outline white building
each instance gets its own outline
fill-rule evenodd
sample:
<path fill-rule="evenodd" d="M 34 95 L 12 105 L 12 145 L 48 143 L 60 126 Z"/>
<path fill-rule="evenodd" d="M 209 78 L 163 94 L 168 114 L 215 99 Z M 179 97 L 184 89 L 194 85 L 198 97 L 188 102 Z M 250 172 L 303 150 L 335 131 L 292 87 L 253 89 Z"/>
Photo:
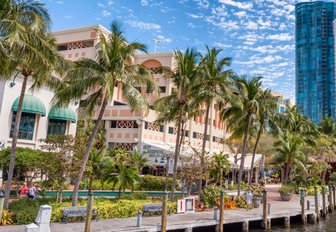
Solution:
<path fill-rule="evenodd" d="M 31 79 L 28 82 L 26 94 L 24 99 L 23 108 L 19 130 L 19 136 L 17 146 L 22 147 L 28 147 L 34 149 L 39 149 L 41 144 L 39 140 L 47 137 L 47 135 L 75 135 L 76 131 L 76 113 L 78 106 L 74 105 L 71 105 L 67 108 L 56 108 L 52 106 L 52 99 L 54 94 L 49 88 L 43 88 L 33 92 L 29 90 L 32 84 Z M 11 146 L 15 117 L 18 106 L 20 91 L 21 93 L 22 81 L 23 79 L 19 75 L 9 80 L 0 82 L 0 123 L 1 127 L 0 132 L 0 141 L 7 147 Z"/>

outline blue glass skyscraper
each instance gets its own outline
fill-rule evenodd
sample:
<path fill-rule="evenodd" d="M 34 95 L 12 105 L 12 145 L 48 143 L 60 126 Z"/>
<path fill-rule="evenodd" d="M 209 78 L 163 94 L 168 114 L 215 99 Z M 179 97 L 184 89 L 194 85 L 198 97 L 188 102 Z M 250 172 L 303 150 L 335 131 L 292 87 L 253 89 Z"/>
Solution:
<path fill-rule="evenodd" d="M 333 22 L 336 15 L 336 4 L 333 2 L 315 1 L 317 2 L 306 2 L 298 3 L 295 10 L 296 16 L 296 104 L 299 112 L 307 116 L 317 123 L 325 116 L 336 118 L 335 103 L 335 68 L 334 45 Z"/>

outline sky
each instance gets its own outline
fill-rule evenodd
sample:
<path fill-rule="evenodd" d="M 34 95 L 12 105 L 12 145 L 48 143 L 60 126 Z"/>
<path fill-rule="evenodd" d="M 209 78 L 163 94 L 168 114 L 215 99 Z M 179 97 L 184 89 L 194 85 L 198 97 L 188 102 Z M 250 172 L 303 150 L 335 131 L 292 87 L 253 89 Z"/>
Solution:
<path fill-rule="evenodd" d="M 189 47 L 194 48 L 201 52 L 205 52 L 205 45 L 217 47 L 223 49 L 221 54 L 232 58 L 232 64 L 230 68 L 239 75 L 246 75 L 250 76 L 259 75 L 263 76 L 263 86 L 290 98 L 295 101 L 295 42 L 294 37 L 295 27 L 295 4 L 303 1 L 297 0 L 42 0 L 50 12 L 53 22 L 52 31 L 100 24 L 109 29 L 110 24 L 114 19 L 122 23 L 128 40 L 141 42 L 147 45 L 149 52 L 154 52 L 154 39 L 161 40 L 157 47 L 157 52 L 169 52 L 177 49 L 184 50 Z"/>

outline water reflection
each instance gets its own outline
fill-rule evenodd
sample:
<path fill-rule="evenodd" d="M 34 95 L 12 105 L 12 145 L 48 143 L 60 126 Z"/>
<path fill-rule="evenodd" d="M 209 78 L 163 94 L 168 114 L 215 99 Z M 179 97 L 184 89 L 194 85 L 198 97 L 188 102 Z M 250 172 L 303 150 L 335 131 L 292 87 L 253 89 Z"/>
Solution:
<path fill-rule="evenodd" d="M 274 232 L 336 232 L 336 215 L 335 213 L 333 214 L 328 214 L 327 218 L 316 224 L 315 225 L 309 224 L 305 226 L 298 224 L 292 224 L 290 230 L 289 228 L 277 227 L 273 227 L 271 231 Z M 255 232 L 260 232 L 264 230 L 262 230 L 249 230 Z"/>

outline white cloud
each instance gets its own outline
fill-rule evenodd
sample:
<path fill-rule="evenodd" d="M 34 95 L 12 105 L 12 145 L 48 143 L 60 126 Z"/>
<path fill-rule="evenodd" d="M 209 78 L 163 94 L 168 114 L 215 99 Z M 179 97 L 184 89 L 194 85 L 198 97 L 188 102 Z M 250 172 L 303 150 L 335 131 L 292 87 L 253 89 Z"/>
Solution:
<path fill-rule="evenodd" d="M 249 9 L 253 8 L 253 4 L 250 2 L 246 2 L 244 3 L 236 1 L 238 2 L 236 2 L 232 0 L 219 0 L 219 2 L 224 4 L 233 6 L 237 7 L 241 9 Z"/>
<path fill-rule="evenodd" d="M 159 31 L 161 28 L 161 26 L 157 24 L 153 23 L 148 23 L 140 21 L 129 20 L 125 22 L 130 25 L 130 26 L 141 29 L 142 30 L 154 30 Z"/>
<path fill-rule="evenodd" d="M 258 28 L 258 24 L 254 22 L 250 21 L 248 21 L 246 25 L 246 29 L 251 30 L 257 30 Z"/>
<path fill-rule="evenodd" d="M 285 41 L 289 41 L 294 39 L 294 38 L 291 34 L 287 33 L 279 33 L 281 34 L 277 34 L 269 35 L 265 38 L 271 40 Z"/>
<path fill-rule="evenodd" d="M 158 35 L 157 38 L 158 39 L 162 42 L 165 43 L 171 43 L 172 41 L 172 39 L 170 38 L 166 38 L 166 37 L 162 35 Z"/>
<path fill-rule="evenodd" d="M 106 10 L 103 10 L 102 13 L 103 18 L 104 17 L 108 17 L 111 16 L 111 13 Z"/>

